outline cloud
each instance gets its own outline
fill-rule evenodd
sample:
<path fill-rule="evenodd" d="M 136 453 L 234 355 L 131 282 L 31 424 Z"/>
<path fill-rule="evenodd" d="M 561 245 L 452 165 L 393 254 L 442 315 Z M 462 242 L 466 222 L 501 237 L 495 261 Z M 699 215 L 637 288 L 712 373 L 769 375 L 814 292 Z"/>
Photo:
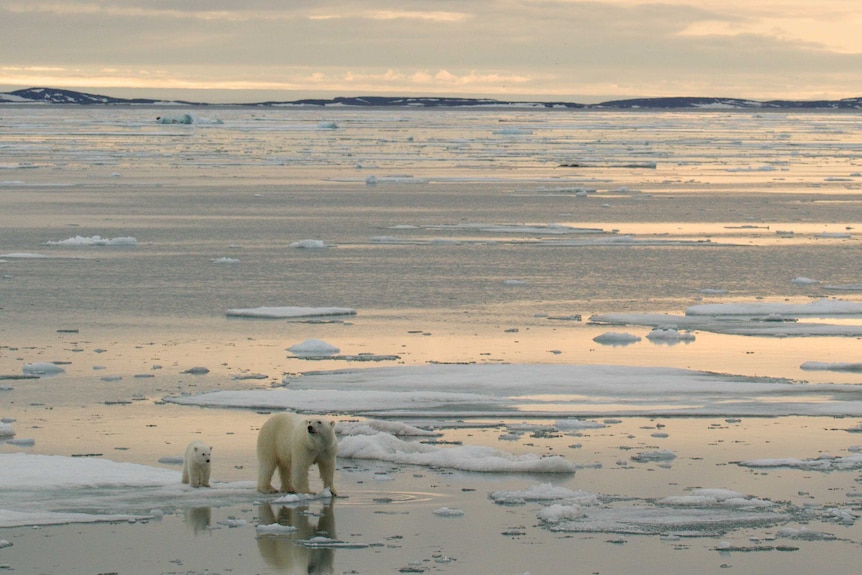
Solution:
<path fill-rule="evenodd" d="M 4 54 L 0 82 L 5 85 L 124 86 L 189 86 L 214 89 L 296 89 L 339 91 L 345 93 L 444 91 L 483 95 L 518 94 L 555 95 L 575 100 L 580 94 L 653 95 L 796 96 L 815 93 L 846 97 L 862 94 L 862 34 L 862 14 L 846 0 L 822 0 L 816 3 L 793 0 L 727 0 L 719 6 L 690 0 L 665 0 L 661 3 L 635 0 L 472 0 L 460 3 L 429 0 L 370 0 L 359 5 L 341 0 L 295 0 L 287 4 L 263 0 L 123 0 L 0 0 L 0 54 Z M 34 33 L 51 41 L 34 42 Z"/>

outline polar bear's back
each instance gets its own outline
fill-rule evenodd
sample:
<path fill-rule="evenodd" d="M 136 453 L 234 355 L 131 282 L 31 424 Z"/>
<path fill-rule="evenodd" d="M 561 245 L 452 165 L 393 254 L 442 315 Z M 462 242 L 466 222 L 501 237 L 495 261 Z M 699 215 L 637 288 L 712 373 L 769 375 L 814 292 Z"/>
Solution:
<path fill-rule="evenodd" d="M 284 449 L 289 445 L 293 444 L 298 440 L 302 438 L 297 436 L 303 418 L 293 413 L 281 413 L 272 416 L 262 425 L 257 441 L 257 451 L 259 459 L 281 458 L 286 464 L 290 466 L 290 449 Z"/>

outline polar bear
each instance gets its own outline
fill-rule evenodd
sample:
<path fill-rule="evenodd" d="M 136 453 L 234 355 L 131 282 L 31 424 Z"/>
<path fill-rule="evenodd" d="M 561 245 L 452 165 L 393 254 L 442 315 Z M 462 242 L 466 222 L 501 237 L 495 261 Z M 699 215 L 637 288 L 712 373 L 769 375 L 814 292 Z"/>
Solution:
<path fill-rule="evenodd" d="M 271 416 L 263 425 L 258 435 L 257 452 L 259 469 L 258 490 L 263 493 L 275 493 L 271 480 L 276 468 L 278 468 L 281 482 L 280 491 L 294 493 L 312 493 L 309 488 L 308 473 L 312 464 L 317 464 L 321 479 L 325 488 L 329 488 L 333 496 L 337 494 L 333 484 L 338 446 L 334 430 L 335 422 L 306 418 L 293 413 L 282 413 Z"/>
<path fill-rule="evenodd" d="M 187 446 L 184 457 L 184 464 L 182 476 L 182 483 L 188 484 L 192 487 L 210 487 L 211 457 L 212 447 L 206 445 L 200 441 L 194 440 Z"/>

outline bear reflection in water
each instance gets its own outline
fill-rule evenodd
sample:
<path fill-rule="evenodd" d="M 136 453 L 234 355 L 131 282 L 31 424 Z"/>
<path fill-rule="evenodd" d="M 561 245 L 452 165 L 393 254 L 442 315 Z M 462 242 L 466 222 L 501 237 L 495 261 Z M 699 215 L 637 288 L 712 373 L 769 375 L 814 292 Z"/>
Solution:
<path fill-rule="evenodd" d="M 310 511 L 309 506 L 284 506 L 275 504 L 261 503 L 258 509 L 258 525 L 278 524 L 295 527 L 297 531 L 276 535 L 258 534 L 257 541 L 259 551 L 263 559 L 272 566 L 291 574 L 333 574 L 334 548 L 311 548 L 303 546 L 300 542 L 317 537 L 336 539 L 334 510 L 332 503 L 326 502 L 318 513 Z"/>
<path fill-rule="evenodd" d="M 211 523 L 211 507 L 195 507 L 185 509 L 183 520 L 186 525 L 191 529 L 193 533 L 197 534 L 205 531 L 209 531 Z"/>

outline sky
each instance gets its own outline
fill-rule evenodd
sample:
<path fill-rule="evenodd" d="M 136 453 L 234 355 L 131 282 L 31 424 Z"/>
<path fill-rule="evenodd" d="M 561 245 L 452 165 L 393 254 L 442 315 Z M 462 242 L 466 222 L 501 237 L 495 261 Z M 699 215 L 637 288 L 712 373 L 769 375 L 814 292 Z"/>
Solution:
<path fill-rule="evenodd" d="M 715 96 L 760 99 L 836 99 L 862 96 L 862 5 L 856 0 L 593 0 L 242 0 L 0 0 L 0 92 L 35 86 L 73 89 L 109 95 L 159 97 L 203 96 L 215 102 L 381 94 L 494 97 L 500 99 L 526 97 L 586 103 L 622 97 Z"/>

